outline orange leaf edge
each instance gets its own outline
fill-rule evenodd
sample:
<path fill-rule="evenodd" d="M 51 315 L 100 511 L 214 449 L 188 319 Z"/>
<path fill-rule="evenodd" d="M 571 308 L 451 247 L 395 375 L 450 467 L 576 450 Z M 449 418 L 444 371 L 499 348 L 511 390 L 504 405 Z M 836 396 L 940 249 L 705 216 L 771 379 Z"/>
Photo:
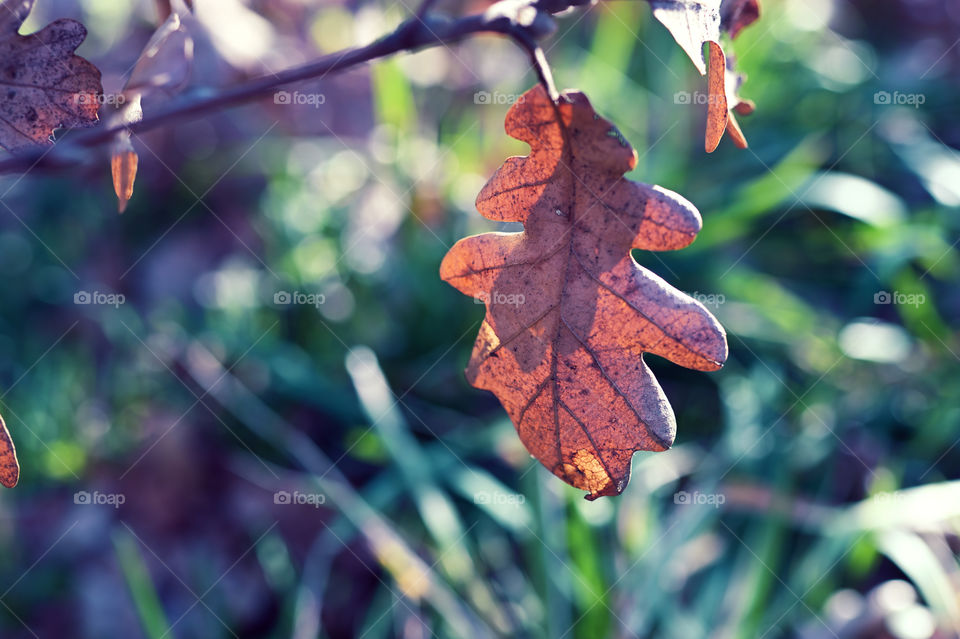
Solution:
<path fill-rule="evenodd" d="M 725 55 L 720 45 L 713 41 L 709 41 L 708 92 L 708 106 L 705 139 L 705 149 L 707 153 L 711 153 L 717 148 L 728 125 L 729 112 L 726 95 L 725 81 L 726 67 Z"/>
<path fill-rule="evenodd" d="M 20 468 L 14 443 L 4 422 L 2 416 L 0 416 L 0 484 L 8 488 L 13 488 L 19 483 Z"/>
<path fill-rule="evenodd" d="M 114 188 L 118 199 L 118 210 L 120 214 L 124 212 L 133 193 L 138 167 L 138 155 L 133 149 L 113 154 L 111 158 L 111 171 Z"/>

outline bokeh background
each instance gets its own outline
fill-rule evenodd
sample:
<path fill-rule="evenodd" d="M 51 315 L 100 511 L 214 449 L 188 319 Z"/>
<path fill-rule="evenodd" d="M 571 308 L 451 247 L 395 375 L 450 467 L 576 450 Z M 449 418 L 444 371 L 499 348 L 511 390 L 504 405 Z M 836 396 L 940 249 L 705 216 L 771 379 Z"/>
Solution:
<path fill-rule="evenodd" d="M 674 407 L 679 431 L 672 451 L 635 456 L 631 485 L 621 497 L 588 502 L 529 458 L 493 396 L 469 387 L 462 374 L 484 309 L 438 280 L 439 260 L 458 237 L 496 227 L 473 209 L 479 187 L 506 157 L 526 150 L 501 130 L 508 104 L 535 82 L 522 52 L 493 36 L 404 56 L 289 89 L 320 98 L 298 105 L 265 101 L 134 137 L 142 168 L 128 211 L 118 217 L 105 154 L 95 153 L 70 171 L 0 177 L 0 408 L 16 441 L 24 473 L 20 487 L 0 493 L 0 636 L 7 637 L 332 637 L 944 638 L 960 634 L 960 287 L 959 4 L 934 0 L 766 0 L 762 19 L 739 35 L 734 48 L 757 112 L 741 121 L 751 147 L 738 151 L 727 139 L 713 155 L 703 154 L 705 82 L 643 1 L 610 2 L 564 17 L 545 48 L 560 87 L 580 87 L 640 152 L 632 178 L 676 190 L 699 206 L 705 227 L 690 249 L 668 254 L 635 254 L 638 261 L 706 303 L 729 332 L 731 358 L 718 374 L 695 373 L 648 356 Z M 196 0 L 194 65 L 186 96 L 285 68 L 387 32 L 415 10 L 401 2 Z M 39 0 L 25 33 L 59 17 L 78 17 L 91 32 L 80 52 L 103 69 L 106 91 L 117 91 L 158 23 L 158 5 L 144 0 Z M 124 304 L 75 304 L 80 292 L 123 295 Z M 158 93 L 143 104 L 147 114 L 171 97 Z M 476 12 L 484 6 L 451 4 L 443 12 Z"/>

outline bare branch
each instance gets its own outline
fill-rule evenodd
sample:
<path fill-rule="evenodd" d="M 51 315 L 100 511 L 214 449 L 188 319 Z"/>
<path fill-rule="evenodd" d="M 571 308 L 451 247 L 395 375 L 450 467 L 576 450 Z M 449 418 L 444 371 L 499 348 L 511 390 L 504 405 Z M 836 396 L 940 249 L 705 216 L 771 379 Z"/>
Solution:
<path fill-rule="evenodd" d="M 425 15 L 435 0 L 425 0 L 415 16 L 399 25 L 396 30 L 366 46 L 347 49 L 327 55 L 307 64 L 245 82 L 211 95 L 182 97 L 133 124 L 120 123 L 73 133 L 53 147 L 42 147 L 24 152 L 0 161 L 0 173 L 22 173 L 36 168 L 61 169 L 83 162 L 87 154 L 82 151 L 108 143 L 119 133 L 126 131 L 136 134 L 260 99 L 269 95 L 279 88 L 309 79 L 342 72 L 374 60 L 405 51 L 410 51 L 457 42 L 474 35 L 488 33 L 508 37 L 527 52 L 539 80 L 555 101 L 558 96 L 547 61 L 536 41 L 553 32 L 553 19 L 549 14 L 565 7 L 580 6 L 585 0 L 502 0 L 483 13 L 451 20 Z"/>

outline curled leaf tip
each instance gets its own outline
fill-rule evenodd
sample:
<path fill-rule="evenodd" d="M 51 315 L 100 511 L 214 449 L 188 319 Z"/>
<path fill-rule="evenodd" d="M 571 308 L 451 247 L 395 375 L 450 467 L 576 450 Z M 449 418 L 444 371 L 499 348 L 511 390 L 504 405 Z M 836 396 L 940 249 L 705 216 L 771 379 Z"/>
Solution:
<path fill-rule="evenodd" d="M 8 488 L 12 488 L 16 486 L 19 480 L 20 472 L 20 468 L 16 452 L 16 448 L 4 422 L 2 416 L 0 416 L 0 484 Z"/>

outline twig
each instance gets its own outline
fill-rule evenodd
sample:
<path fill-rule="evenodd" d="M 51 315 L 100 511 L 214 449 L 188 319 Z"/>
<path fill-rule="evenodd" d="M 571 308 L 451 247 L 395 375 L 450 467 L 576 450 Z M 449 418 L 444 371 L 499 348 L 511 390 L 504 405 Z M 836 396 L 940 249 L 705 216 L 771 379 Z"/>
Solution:
<path fill-rule="evenodd" d="M 552 18 L 538 7 L 537 1 L 521 2 L 506 0 L 493 6 L 484 13 L 448 20 L 419 14 L 432 6 L 435 0 L 425 0 L 416 16 L 398 26 L 396 30 L 366 46 L 347 49 L 327 55 L 307 64 L 245 82 L 212 95 L 182 98 L 132 124 L 121 123 L 71 134 L 53 148 L 41 147 L 0 161 L 0 174 L 24 172 L 37 168 L 65 168 L 81 162 L 87 154 L 82 151 L 110 142 L 122 130 L 137 134 L 165 125 L 250 102 L 265 97 L 279 88 L 309 79 L 342 72 L 373 60 L 398 53 L 457 42 L 473 35 L 487 33 L 506 36 L 527 52 L 540 81 L 555 101 L 558 95 L 549 67 L 537 41 L 552 31 Z M 548 12 L 554 12 L 559 5 L 576 6 L 581 0 L 550 0 Z M 530 19 L 531 10 L 536 18 Z"/>
<path fill-rule="evenodd" d="M 552 101 L 555 103 L 559 100 L 559 93 L 555 86 L 551 70 L 543 52 L 539 46 L 534 46 L 529 52 L 534 68 L 538 75 L 540 83 L 543 85 Z"/>

